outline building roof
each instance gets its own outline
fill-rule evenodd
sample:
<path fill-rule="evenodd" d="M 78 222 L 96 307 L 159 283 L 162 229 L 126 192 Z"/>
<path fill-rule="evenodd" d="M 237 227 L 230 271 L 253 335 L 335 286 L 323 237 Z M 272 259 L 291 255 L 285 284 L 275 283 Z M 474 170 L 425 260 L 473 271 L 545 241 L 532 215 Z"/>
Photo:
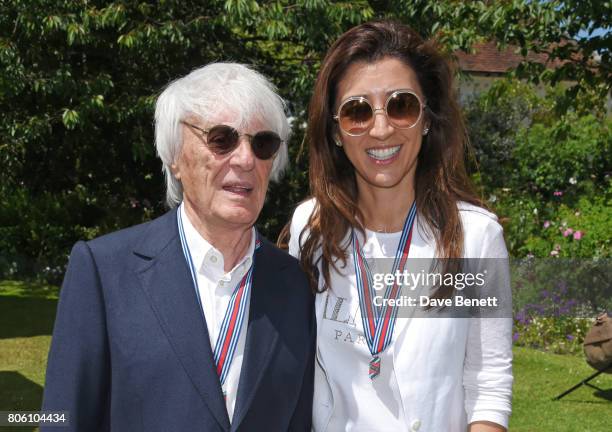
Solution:
<path fill-rule="evenodd" d="M 495 73 L 504 73 L 511 69 L 516 68 L 524 59 L 520 53 L 517 53 L 517 47 L 510 45 L 502 50 L 498 50 L 494 42 L 486 42 L 474 44 L 474 54 L 469 54 L 462 51 L 455 52 L 460 69 L 466 72 Z M 527 60 L 545 64 L 549 67 L 559 66 L 562 63 L 558 61 L 552 62 L 548 62 L 548 55 L 544 53 L 536 53 L 530 52 L 527 56 Z"/>

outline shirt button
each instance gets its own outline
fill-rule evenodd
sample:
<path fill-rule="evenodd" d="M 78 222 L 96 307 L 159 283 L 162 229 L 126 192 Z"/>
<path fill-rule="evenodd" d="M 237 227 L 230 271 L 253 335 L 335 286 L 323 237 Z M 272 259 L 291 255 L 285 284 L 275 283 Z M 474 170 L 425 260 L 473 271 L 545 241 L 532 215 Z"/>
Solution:
<path fill-rule="evenodd" d="M 217 261 L 217 257 L 213 255 L 213 256 L 210 257 L 210 261 L 214 263 L 218 262 Z"/>
<path fill-rule="evenodd" d="M 224 281 L 220 281 L 219 284 L 219 285 L 223 287 L 224 285 L 225 287 L 225 282 Z"/>
<path fill-rule="evenodd" d="M 417 431 L 419 430 L 421 425 L 421 421 L 419 419 L 412 421 L 412 425 L 411 427 L 412 431 Z"/>

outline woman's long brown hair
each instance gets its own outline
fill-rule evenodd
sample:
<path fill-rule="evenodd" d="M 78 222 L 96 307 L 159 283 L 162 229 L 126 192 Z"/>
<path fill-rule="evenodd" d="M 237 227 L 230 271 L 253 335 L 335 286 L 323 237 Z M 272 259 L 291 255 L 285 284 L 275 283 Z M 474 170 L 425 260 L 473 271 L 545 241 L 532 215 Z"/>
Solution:
<path fill-rule="evenodd" d="M 425 114 L 429 125 L 429 133 L 424 137 L 418 157 L 415 179 L 415 196 L 420 224 L 425 224 L 436 241 L 437 258 L 462 258 L 463 232 L 457 204 L 462 201 L 482 206 L 481 201 L 471 188 L 464 161 L 468 140 L 460 109 L 456 100 L 453 83 L 453 69 L 432 41 L 426 41 L 408 27 L 397 22 L 384 20 L 366 23 L 353 28 L 338 38 L 329 50 L 320 69 L 310 103 L 306 141 L 309 147 L 310 157 L 309 177 L 311 195 L 316 199 L 316 206 L 300 236 L 304 237 L 300 257 L 300 263 L 308 275 L 313 291 L 318 292 L 318 274 L 316 257 L 320 255 L 322 274 L 325 283 L 322 292 L 330 286 L 330 265 L 336 269 L 337 261 L 346 264 L 348 244 L 342 244 L 347 233 L 352 227 L 364 233 L 363 216 L 357 204 L 357 188 L 354 168 L 342 149 L 333 144 L 337 126 L 332 117 L 338 84 L 349 66 L 357 62 L 373 63 L 384 58 L 396 58 L 414 70 L 427 103 Z M 436 292 L 435 297 L 448 297 L 452 291 L 452 287 L 443 286 Z M 446 260 L 445 271 L 453 271 L 454 260 Z"/>

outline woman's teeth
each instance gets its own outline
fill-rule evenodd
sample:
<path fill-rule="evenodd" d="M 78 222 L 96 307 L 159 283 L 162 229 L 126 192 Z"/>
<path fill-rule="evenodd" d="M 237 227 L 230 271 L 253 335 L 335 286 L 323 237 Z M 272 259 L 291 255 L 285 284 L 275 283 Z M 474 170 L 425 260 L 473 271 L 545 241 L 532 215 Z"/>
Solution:
<path fill-rule="evenodd" d="M 401 146 L 395 146 L 395 147 L 372 149 L 367 150 L 368 155 L 378 160 L 384 160 L 389 159 L 399 152 Z"/>

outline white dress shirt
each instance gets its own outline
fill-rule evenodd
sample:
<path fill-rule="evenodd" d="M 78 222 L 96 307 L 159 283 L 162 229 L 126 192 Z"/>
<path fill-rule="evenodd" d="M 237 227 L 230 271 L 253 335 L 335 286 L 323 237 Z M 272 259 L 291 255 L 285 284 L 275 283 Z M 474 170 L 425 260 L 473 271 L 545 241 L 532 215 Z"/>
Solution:
<path fill-rule="evenodd" d="M 394 431 L 465 432 L 469 423 L 481 420 L 491 421 L 507 427 L 510 412 L 512 379 L 511 360 L 511 318 L 398 318 L 391 343 L 381 355 L 381 373 L 372 381 L 368 376 L 368 368 L 371 357 L 363 332 L 353 261 L 349 256 L 346 267 L 336 270 L 330 268 L 331 290 L 317 295 L 316 304 L 317 324 L 317 350 L 315 372 L 315 392 L 313 406 L 313 431 Z M 480 208 L 461 203 L 459 207 L 464 231 L 464 258 L 508 258 L 501 227 L 492 213 Z M 382 234 L 367 231 L 365 240 L 360 238 L 365 258 L 394 257 L 400 233 Z M 297 207 L 292 220 L 289 252 L 296 257 L 299 253 L 298 238 L 316 204 L 313 199 Z M 434 239 L 418 229 L 418 215 L 415 221 L 409 258 L 432 259 L 436 251 Z M 503 285 L 500 290 L 509 292 L 510 286 Z"/>
<path fill-rule="evenodd" d="M 183 204 L 179 208 L 183 223 L 185 236 L 196 272 L 201 306 L 204 313 L 212 350 L 214 352 L 222 322 L 234 290 L 251 266 L 255 249 L 256 235 L 255 229 L 252 227 L 251 241 L 246 254 L 227 274 L 224 270 L 224 258 L 222 254 L 200 235 L 190 221 Z M 243 358 L 248 325 L 250 297 L 247 298 L 246 309 L 238 342 L 223 389 L 226 395 L 226 407 L 231 422 L 235 406 L 238 387 Z"/>

